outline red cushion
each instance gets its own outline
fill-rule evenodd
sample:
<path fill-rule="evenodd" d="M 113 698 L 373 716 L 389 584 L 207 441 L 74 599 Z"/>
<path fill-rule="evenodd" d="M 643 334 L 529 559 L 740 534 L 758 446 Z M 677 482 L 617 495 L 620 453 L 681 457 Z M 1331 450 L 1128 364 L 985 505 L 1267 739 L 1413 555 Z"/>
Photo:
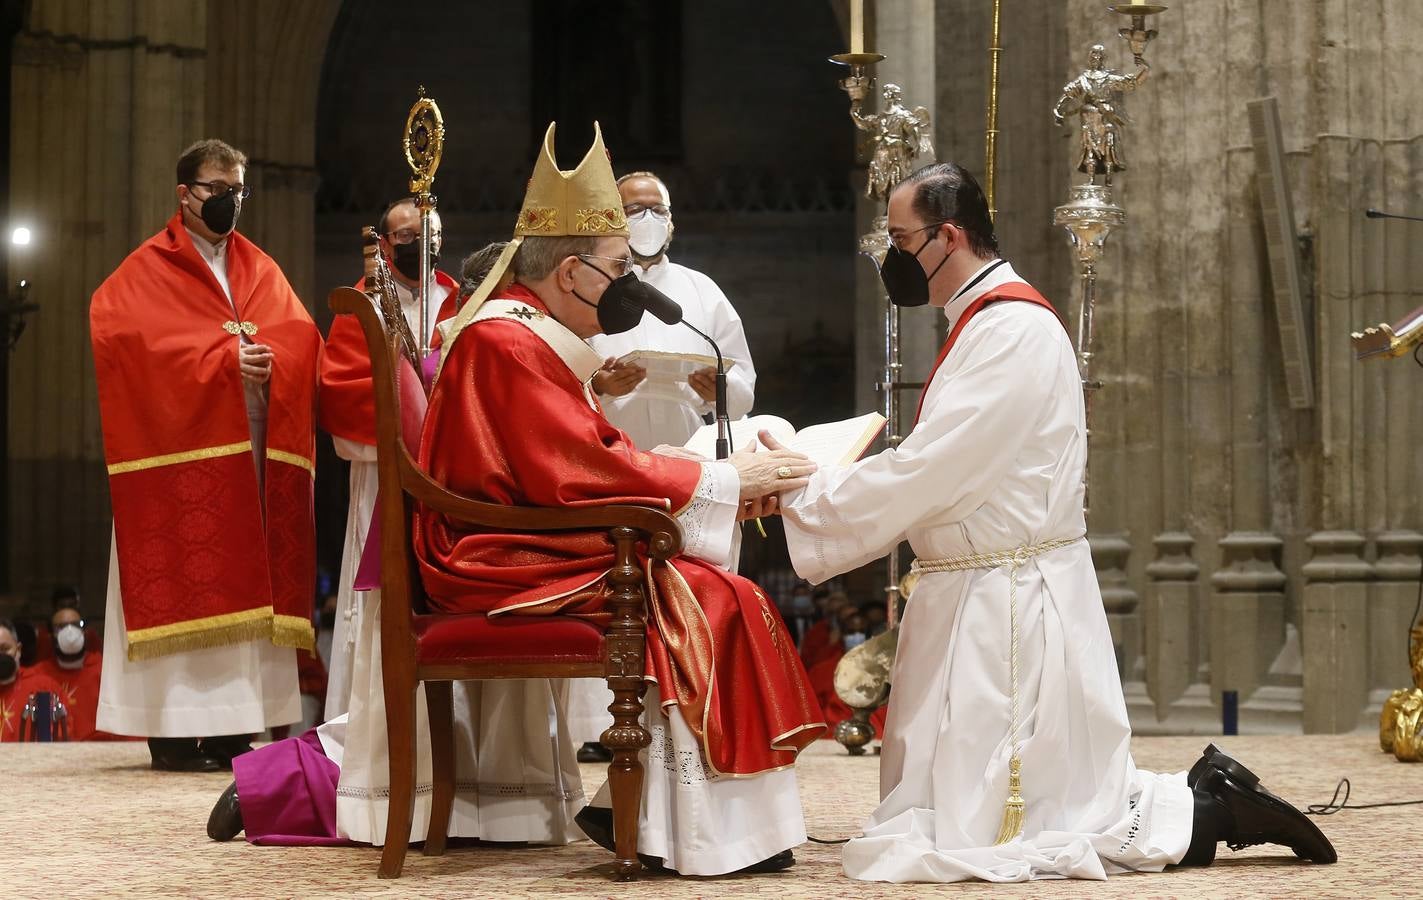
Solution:
<path fill-rule="evenodd" d="M 482 613 L 454 615 L 418 615 L 411 618 L 417 645 L 417 659 L 420 664 L 438 664 L 496 662 L 515 663 L 595 663 L 603 660 L 604 636 L 602 630 L 584 620 L 566 616 L 502 616 L 491 618 Z"/>

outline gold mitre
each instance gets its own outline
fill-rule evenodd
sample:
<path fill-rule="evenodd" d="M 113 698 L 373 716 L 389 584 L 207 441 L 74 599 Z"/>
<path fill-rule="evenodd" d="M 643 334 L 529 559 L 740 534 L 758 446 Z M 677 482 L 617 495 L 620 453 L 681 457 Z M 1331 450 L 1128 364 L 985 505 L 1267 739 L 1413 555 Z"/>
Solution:
<path fill-rule="evenodd" d="M 578 166 L 570 171 L 559 170 L 554 151 L 556 123 L 550 123 L 532 173 L 515 228 L 514 236 L 628 236 L 628 228 L 608 153 L 604 145 L 599 124 L 595 121 L 593 142 Z"/>
<path fill-rule="evenodd" d="M 441 326 L 445 351 L 441 355 L 437 378 L 450 347 L 504 277 L 525 237 L 588 236 L 628 236 L 628 228 L 609 155 L 604 145 L 599 124 L 595 120 L 593 142 L 578 166 L 570 171 L 559 170 L 554 150 L 556 123 L 550 123 L 532 173 L 511 240 L 485 278 L 456 315 Z"/>

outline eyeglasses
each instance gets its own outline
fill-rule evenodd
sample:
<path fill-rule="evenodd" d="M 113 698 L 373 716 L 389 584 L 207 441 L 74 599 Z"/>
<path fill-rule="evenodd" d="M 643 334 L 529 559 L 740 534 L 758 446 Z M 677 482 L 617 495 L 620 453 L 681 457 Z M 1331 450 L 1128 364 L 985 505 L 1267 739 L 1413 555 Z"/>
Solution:
<path fill-rule="evenodd" d="M 670 207 L 664 204 L 648 205 L 637 203 L 632 203 L 624 206 L 625 215 L 631 217 L 639 215 L 644 212 L 649 210 L 659 217 L 666 217 L 670 215 Z"/>
<path fill-rule="evenodd" d="M 399 245 L 409 244 L 420 238 L 420 230 L 402 229 L 394 232 L 388 232 L 384 236 L 394 244 Z M 442 243 L 443 230 L 431 229 L 431 240 L 435 243 Z"/>
<path fill-rule="evenodd" d="M 618 275 L 621 276 L 629 274 L 633 272 L 636 266 L 635 260 L 631 256 L 620 258 L 609 257 L 592 254 L 580 254 L 579 258 L 585 261 L 589 259 L 600 259 L 610 261 L 619 264 Z"/>
<path fill-rule="evenodd" d="M 224 182 L 208 182 L 194 181 L 186 183 L 190 188 L 199 186 L 207 188 L 211 197 L 218 198 L 224 197 L 233 192 L 237 192 L 240 199 L 247 199 L 251 193 L 251 188 L 244 184 L 230 185 Z"/>
<path fill-rule="evenodd" d="M 919 228 L 907 230 L 899 232 L 891 237 L 896 246 L 902 249 L 907 249 L 902 242 L 906 240 L 912 235 L 938 228 L 944 225 L 956 225 L 958 224 L 950 220 L 939 221 Z"/>

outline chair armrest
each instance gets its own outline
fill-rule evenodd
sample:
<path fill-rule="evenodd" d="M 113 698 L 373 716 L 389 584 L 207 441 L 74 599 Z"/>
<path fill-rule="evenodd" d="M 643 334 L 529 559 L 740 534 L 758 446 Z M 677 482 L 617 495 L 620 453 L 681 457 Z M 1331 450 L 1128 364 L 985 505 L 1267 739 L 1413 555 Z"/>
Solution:
<path fill-rule="evenodd" d="M 407 453 L 401 452 L 402 488 L 414 499 L 432 510 L 467 524 L 515 532 L 535 532 L 604 529 L 628 527 L 647 534 L 650 555 L 658 559 L 667 559 L 677 554 L 682 549 L 682 535 L 676 520 L 665 511 L 649 506 L 626 504 L 564 508 L 510 506 L 476 501 L 453 492 L 437 484 L 415 466 Z"/>

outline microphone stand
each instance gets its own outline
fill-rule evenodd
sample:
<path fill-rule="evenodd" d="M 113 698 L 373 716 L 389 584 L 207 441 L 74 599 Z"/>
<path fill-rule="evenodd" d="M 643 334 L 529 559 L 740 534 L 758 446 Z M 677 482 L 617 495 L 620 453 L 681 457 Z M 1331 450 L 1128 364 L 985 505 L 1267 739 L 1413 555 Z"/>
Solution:
<path fill-rule="evenodd" d="M 730 454 L 730 434 L 729 417 L 727 411 L 727 391 L 724 359 L 716 342 L 708 335 L 683 318 L 681 323 L 706 340 L 714 350 L 717 360 L 717 371 L 715 379 L 715 416 L 717 425 L 716 460 L 726 460 Z"/>

